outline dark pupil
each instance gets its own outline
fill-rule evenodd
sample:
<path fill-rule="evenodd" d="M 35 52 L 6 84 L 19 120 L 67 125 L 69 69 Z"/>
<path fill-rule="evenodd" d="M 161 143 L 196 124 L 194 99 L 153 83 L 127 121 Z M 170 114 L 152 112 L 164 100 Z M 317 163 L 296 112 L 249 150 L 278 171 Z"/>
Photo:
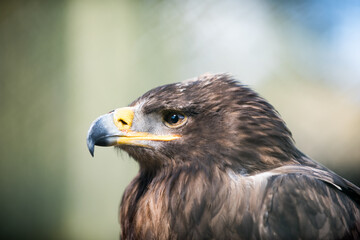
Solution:
<path fill-rule="evenodd" d="M 170 121 L 170 122 L 174 124 L 178 122 L 179 120 L 179 115 L 175 114 L 173 114 L 172 116 L 171 114 Z"/>
<path fill-rule="evenodd" d="M 166 121 L 170 124 L 175 124 L 179 123 L 183 120 L 184 120 L 185 117 L 181 114 L 177 113 L 171 113 L 166 117 Z"/>

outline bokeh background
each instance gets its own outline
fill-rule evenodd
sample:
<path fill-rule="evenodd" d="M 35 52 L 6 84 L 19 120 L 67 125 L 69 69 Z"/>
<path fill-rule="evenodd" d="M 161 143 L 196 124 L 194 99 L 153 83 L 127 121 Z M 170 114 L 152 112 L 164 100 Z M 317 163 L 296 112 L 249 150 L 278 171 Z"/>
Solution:
<path fill-rule="evenodd" d="M 278 109 L 292 131 L 299 148 L 313 158 L 360 186 L 360 2 L 347 0 L 223 0 L 113 1 L 109 0 L 0 1 L 0 213 L 1 217 L 0 234 L 2 239 L 117 239 L 119 231 L 117 220 L 117 209 L 124 188 L 135 175 L 138 165 L 126 155 L 107 148 L 97 148 L 93 159 L 86 148 L 86 134 L 91 122 L 98 116 L 118 107 L 124 106 L 148 90 L 162 84 L 176 82 L 205 73 L 229 72 L 258 91 Z"/>

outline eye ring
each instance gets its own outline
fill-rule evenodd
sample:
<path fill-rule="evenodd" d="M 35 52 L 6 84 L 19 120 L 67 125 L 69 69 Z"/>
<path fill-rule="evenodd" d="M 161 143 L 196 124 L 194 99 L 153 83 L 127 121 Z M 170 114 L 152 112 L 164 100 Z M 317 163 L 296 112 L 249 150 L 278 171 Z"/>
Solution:
<path fill-rule="evenodd" d="M 184 114 L 178 111 L 171 110 L 169 111 L 164 112 L 163 117 L 163 121 L 166 126 L 170 128 L 177 128 L 183 126 L 187 121 L 187 116 Z"/>

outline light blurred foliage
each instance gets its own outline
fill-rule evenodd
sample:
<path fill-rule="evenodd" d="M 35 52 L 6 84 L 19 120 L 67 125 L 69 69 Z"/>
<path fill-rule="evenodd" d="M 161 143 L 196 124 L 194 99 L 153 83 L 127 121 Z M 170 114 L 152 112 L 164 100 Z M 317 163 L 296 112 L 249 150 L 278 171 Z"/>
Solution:
<path fill-rule="evenodd" d="M 360 161 L 360 47 L 360 4 L 355 1 L 340 2 L 335 0 L 303 1 L 244 1 L 229 0 L 223 1 L 177 1 L 94 1 L 77 0 L 59 1 L 0 1 L 0 143 L 1 235 L 9 238 L 60 239 L 118 239 L 117 209 L 124 189 L 137 172 L 137 164 L 124 153 L 117 153 L 108 148 L 96 148 L 93 160 L 86 148 L 85 140 L 88 127 L 96 117 L 118 107 L 125 106 L 148 90 L 159 85 L 183 80 L 207 72 L 230 72 L 243 82 L 255 88 L 277 108 L 289 126 L 300 149 L 310 156 L 355 182 L 360 183 L 358 172 Z"/>

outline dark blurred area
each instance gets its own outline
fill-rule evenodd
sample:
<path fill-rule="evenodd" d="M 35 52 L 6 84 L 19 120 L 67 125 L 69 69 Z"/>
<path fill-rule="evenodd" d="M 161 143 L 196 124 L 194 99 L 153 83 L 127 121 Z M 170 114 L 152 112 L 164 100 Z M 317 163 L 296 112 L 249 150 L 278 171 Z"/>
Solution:
<path fill-rule="evenodd" d="M 61 221 L 64 216 L 65 182 L 66 175 L 65 148 L 64 142 L 66 125 L 64 116 L 66 104 L 65 57 L 65 21 L 64 17 L 65 9 L 65 2 L 15 1 L 1 1 L 0 6 L 0 107 L 1 111 L 0 122 L 1 129 L 0 148 L 1 167 L 0 172 L 1 206 L 1 233 L 2 239 L 16 239 L 20 238 L 35 239 L 61 239 L 63 229 Z"/>
<path fill-rule="evenodd" d="M 360 1 L 341 1 L 332 0 L 304 1 L 265 0 L 247 1 L 230 0 L 220 1 L 177 1 L 83 1 L 79 0 L 57 1 L 0 1 L 0 160 L 1 220 L 0 235 L 2 239 L 118 239 L 117 208 L 124 189 L 137 172 L 137 164 L 126 155 L 107 149 L 96 149 L 95 158 L 91 158 L 85 143 L 86 133 L 92 121 L 98 116 L 118 107 L 125 106 L 149 89 L 162 84 L 180 81 L 207 72 L 229 72 L 244 83 L 251 86 L 272 103 L 284 118 L 292 132 L 297 145 L 303 152 L 354 183 L 360 186 Z"/>

